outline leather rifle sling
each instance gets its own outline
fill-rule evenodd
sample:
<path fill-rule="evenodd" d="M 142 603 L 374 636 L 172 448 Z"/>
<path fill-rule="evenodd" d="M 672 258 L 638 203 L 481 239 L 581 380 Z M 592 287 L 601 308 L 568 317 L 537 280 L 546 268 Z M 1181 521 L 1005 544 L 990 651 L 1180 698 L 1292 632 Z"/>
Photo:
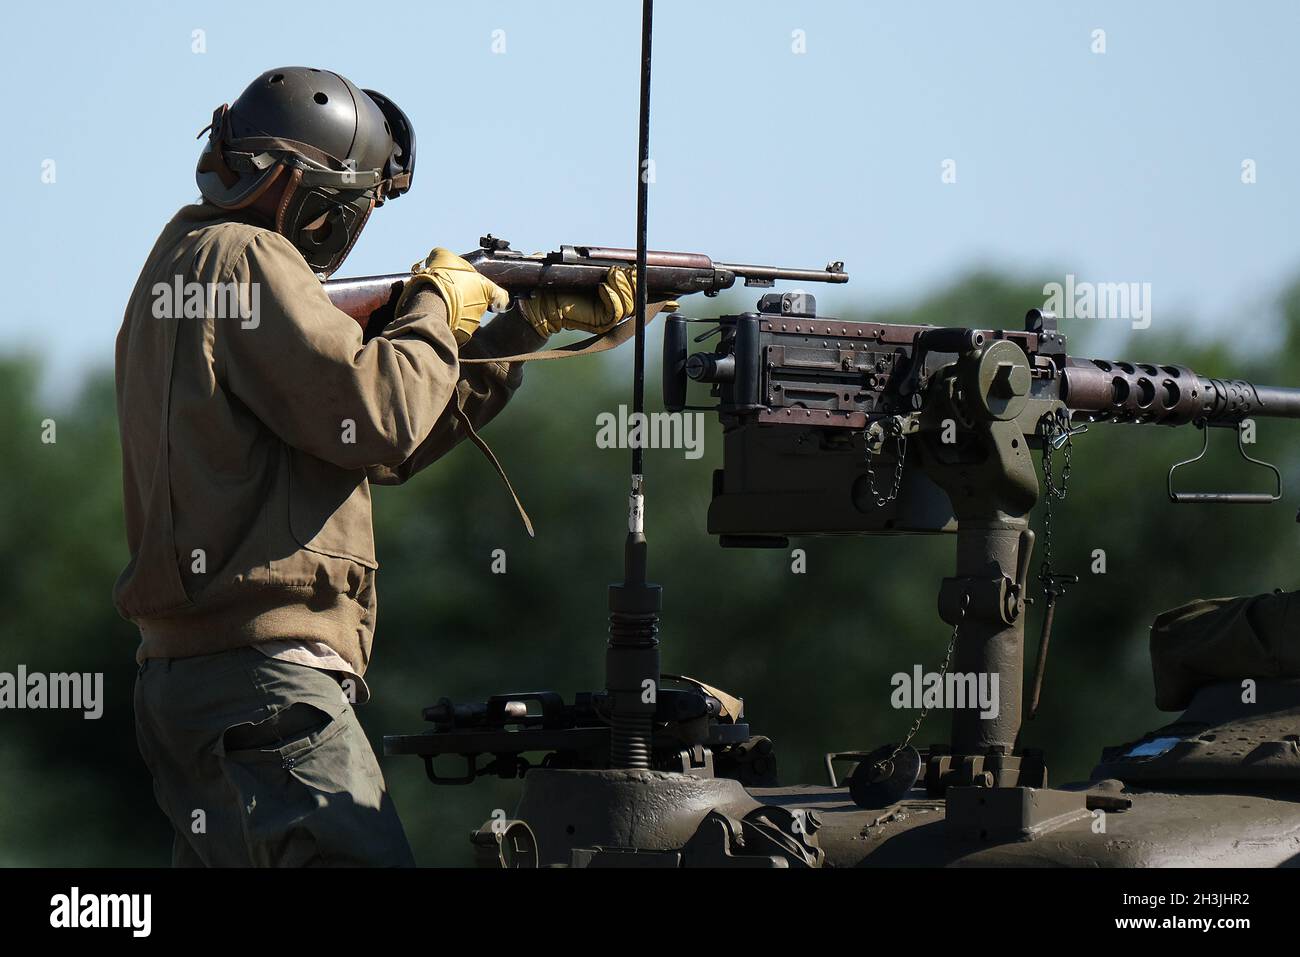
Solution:
<path fill-rule="evenodd" d="M 510 363 L 571 358 L 593 355 L 614 349 L 635 336 L 636 318 L 627 318 L 606 332 L 562 347 L 523 354 L 497 357 L 461 358 L 460 364 Z M 520 499 L 500 462 L 484 439 L 478 434 L 461 404 L 460 392 L 456 390 L 453 401 L 453 414 L 469 439 L 478 447 L 500 477 L 512 499 L 530 538 L 535 537 L 533 525 Z M 647 326 L 666 306 L 677 306 L 674 301 L 647 304 L 645 321 Z"/>

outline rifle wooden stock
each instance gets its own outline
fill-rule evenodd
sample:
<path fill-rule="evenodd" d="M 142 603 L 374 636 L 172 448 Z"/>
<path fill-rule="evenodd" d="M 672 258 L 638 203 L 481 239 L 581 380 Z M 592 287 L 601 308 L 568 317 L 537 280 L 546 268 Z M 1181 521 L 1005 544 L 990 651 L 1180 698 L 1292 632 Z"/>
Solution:
<path fill-rule="evenodd" d="M 326 293 L 333 305 L 356 321 L 365 330 L 376 334 L 392 315 L 398 298 L 409 274 L 391 274 L 387 275 L 325 281 L 323 285 Z"/>

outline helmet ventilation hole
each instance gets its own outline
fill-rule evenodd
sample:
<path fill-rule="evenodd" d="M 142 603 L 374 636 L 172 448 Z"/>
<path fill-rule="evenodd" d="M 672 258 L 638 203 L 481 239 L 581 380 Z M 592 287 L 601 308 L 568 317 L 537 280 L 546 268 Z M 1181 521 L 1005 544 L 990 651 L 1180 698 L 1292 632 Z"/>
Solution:
<path fill-rule="evenodd" d="M 285 76 L 281 73 L 277 73 L 270 78 L 269 82 L 273 84 L 282 82 Z"/>
<path fill-rule="evenodd" d="M 328 103 L 328 98 L 326 94 L 322 92 L 317 92 L 314 96 L 315 102 L 322 105 Z"/>

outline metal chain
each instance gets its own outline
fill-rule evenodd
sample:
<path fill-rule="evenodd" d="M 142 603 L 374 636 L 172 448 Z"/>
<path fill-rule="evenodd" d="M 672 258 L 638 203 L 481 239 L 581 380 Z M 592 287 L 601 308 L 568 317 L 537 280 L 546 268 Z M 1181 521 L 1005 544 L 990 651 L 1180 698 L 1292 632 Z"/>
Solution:
<path fill-rule="evenodd" d="M 1052 562 L 1053 530 L 1052 519 L 1054 501 L 1065 502 L 1072 469 L 1071 459 L 1073 434 L 1070 425 L 1068 411 L 1061 409 L 1044 416 L 1041 422 L 1041 431 L 1043 442 L 1044 502 L 1044 559 L 1040 566 L 1038 577 L 1046 596 L 1062 593 L 1063 580 L 1073 576 L 1056 576 Z M 1064 448 L 1064 466 L 1060 474 L 1060 485 L 1055 484 L 1053 474 L 1053 453 L 1059 444 Z"/>
<path fill-rule="evenodd" d="M 1043 458 L 1044 473 L 1050 498 L 1064 500 L 1067 491 L 1071 470 L 1071 458 L 1073 431 L 1070 426 L 1068 411 L 1062 409 L 1044 416 L 1041 425 L 1042 434 L 1044 439 Z M 1053 484 L 1052 454 L 1055 448 L 1062 445 L 1064 449 L 1064 467 L 1061 474 L 1061 484 L 1059 488 Z"/>
<path fill-rule="evenodd" d="M 959 634 L 960 625 L 964 621 L 970 601 L 970 594 L 964 591 L 958 613 L 957 622 L 954 623 L 950 638 L 940 671 L 940 687 L 949 668 Z M 901 743 L 897 745 L 889 756 L 875 765 L 877 769 L 893 761 L 905 748 L 907 748 L 931 710 L 927 704 L 915 719 Z"/>
<path fill-rule="evenodd" d="M 895 439 L 897 451 L 892 486 L 887 496 L 880 493 L 876 487 L 874 470 L 871 463 L 873 458 L 880 453 L 873 453 L 868 449 L 866 459 L 866 475 L 868 482 L 868 487 L 877 507 L 882 507 L 897 498 L 902 484 L 907 441 L 907 437 L 897 422 L 893 420 L 888 428 Z"/>

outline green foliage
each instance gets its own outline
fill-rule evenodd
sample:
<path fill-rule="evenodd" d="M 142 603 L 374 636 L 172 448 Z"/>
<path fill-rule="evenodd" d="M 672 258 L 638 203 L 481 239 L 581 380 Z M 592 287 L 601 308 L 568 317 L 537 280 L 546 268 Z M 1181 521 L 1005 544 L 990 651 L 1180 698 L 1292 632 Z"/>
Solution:
<path fill-rule="evenodd" d="M 375 489 L 380 609 L 374 663 L 367 677 L 375 698 L 360 711 L 378 751 L 383 734 L 421 729 L 420 708 L 444 695 L 471 700 L 502 691 L 552 688 L 567 695 L 602 684 L 607 584 L 620 576 L 629 452 L 596 448 L 596 416 L 630 401 L 626 361 L 619 359 L 534 365 L 512 407 L 485 432 L 519 489 L 538 530 L 529 541 L 491 469 L 473 448 L 463 448 L 400 489 Z M 133 743 L 132 702 L 134 630 L 111 609 L 111 586 L 126 559 L 120 505 L 120 471 L 111 376 L 96 374 L 66 408 L 47 410 L 38 399 L 38 369 L 29 360 L 0 361 L 0 396 L 13 426 L 0 434 L 5 471 L 0 499 L 0 605 L 5 611 L 0 669 L 103 671 L 108 702 L 98 722 L 67 712 L 0 712 L 0 864 L 165 864 L 170 836 Z M 939 579 L 952 570 L 952 540 L 943 538 L 805 539 L 808 573 L 792 574 L 786 551 L 724 551 L 703 532 L 712 470 L 721 464 L 717 421 L 706 418 L 706 455 L 696 462 L 668 449 L 647 452 L 651 576 L 665 587 L 663 654 L 666 669 L 695 676 L 744 697 L 752 726 L 775 739 L 783 780 L 821 782 L 824 751 L 877 746 L 904 733 L 913 715 L 888 708 L 889 675 L 919 663 L 937 666 L 948 637 L 934 610 Z M 1165 469 L 1200 446 L 1194 430 L 1097 426 L 1076 441 L 1070 495 L 1058 513 L 1057 566 L 1083 578 L 1060 603 L 1042 713 L 1024 732 L 1024 744 L 1045 747 L 1055 782 L 1086 776 L 1102 745 L 1130 739 L 1170 718 L 1154 711 L 1145 634 L 1155 613 L 1193 598 L 1293 587 L 1291 503 L 1296 500 L 1300 455 L 1293 424 L 1261 420 L 1254 454 L 1283 465 L 1287 504 L 1269 508 L 1170 506 L 1164 495 Z M 1233 347 L 1193 341 L 1164 316 L 1118 351 L 1136 360 L 1177 361 L 1206 373 L 1283 384 L 1300 383 L 1300 282 L 1282 296 L 1283 324 L 1247 322 Z M 418 857 L 423 864 L 468 864 L 468 833 L 499 808 L 512 808 L 520 783 L 487 781 L 465 788 L 432 788 L 414 759 L 392 758 L 383 764 Z M 1042 301 L 1041 286 L 980 273 L 905 310 L 872 313 L 874 320 L 1017 327 L 1027 306 Z M 1213 458 L 1187 480 L 1214 488 L 1262 481 L 1235 458 L 1229 432 L 1212 435 Z M 919 745 L 946 738 L 946 716 L 936 713 L 921 732 Z M 1088 329 L 1069 327 L 1072 353 L 1088 354 Z M 57 420 L 57 443 L 41 443 L 41 421 Z M 491 574 L 492 550 L 505 549 L 507 574 Z M 1106 550 L 1106 575 L 1090 574 L 1094 549 Z M 1035 651 L 1039 613 L 1030 611 L 1028 659 Z M 649 370 L 651 407 L 657 407 L 657 362 Z M 686 301 L 698 316 L 715 303 Z"/>

